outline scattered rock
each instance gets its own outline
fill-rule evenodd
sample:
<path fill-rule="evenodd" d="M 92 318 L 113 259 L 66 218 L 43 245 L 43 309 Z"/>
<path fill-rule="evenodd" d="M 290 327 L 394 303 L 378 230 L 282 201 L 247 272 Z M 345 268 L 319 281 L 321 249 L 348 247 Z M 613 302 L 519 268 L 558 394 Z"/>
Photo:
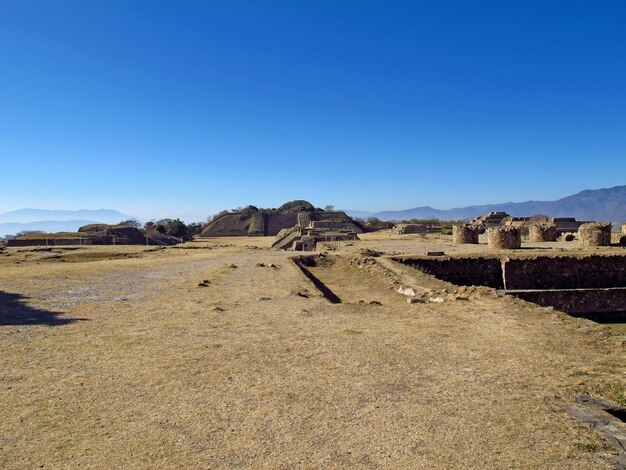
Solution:
<path fill-rule="evenodd" d="M 382 306 L 382 303 L 378 301 L 377 301 L 373 300 L 375 301 L 370 301 L 369 304 L 371 305 Z"/>
<path fill-rule="evenodd" d="M 268 267 L 276 269 L 278 268 L 278 266 L 272 263 L 271 263 L 267 265 Z"/>
<path fill-rule="evenodd" d="M 256 299 L 259 301 L 266 301 L 273 300 L 269 297 L 263 296 Z"/>
<path fill-rule="evenodd" d="M 219 307 L 214 307 L 212 310 L 216 312 L 224 312 L 225 310 L 223 308 Z"/>
<path fill-rule="evenodd" d="M 199 285 L 196 286 L 201 287 L 208 287 L 208 283 L 205 283 L 204 281 L 197 284 Z"/>
<path fill-rule="evenodd" d="M 264 263 L 260 262 L 261 263 L 256 263 L 255 266 L 258 267 L 266 267 L 266 265 Z"/>
<path fill-rule="evenodd" d="M 461 296 L 456 296 L 455 299 L 457 301 L 468 301 L 470 300 L 469 297 Z"/>
<path fill-rule="evenodd" d="M 307 291 L 299 290 L 292 290 L 290 293 L 293 295 L 299 296 L 305 298 L 309 298 L 309 294 Z"/>
<path fill-rule="evenodd" d="M 227 266 L 230 268 L 237 268 L 238 266 L 233 263 L 232 263 Z"/>
<path fill-rule="evenodd" d="M 407 299 L 407 303 L 409 304 L 424 303 L 424 300 L 420 298 L 416 297 L 412 297 Z"/>
<path fill-rule="evenodd" d="M 402 286 L 400 286 L 397 290 L 398 293 L 409 296 L 415 296 L 415 290 L 411 288 L 406 288 Z"/>
<path fill-rule="evenodd" d="M 367 248 L 360 250 L 361 255 L 365 256 L 366 257 L 379 257 L 383 255 L 383 253 L 378 251 Z"/>
<path fill-rule="evenodd" d="M 310 312 L 306 310 L 303 310 L 296 314 L 299 316 L 307 317 L 312 315 L 311 314 Z"/>
<path fill-rule="evenodd" d="M 444 302 L 444 298 L 442 297 L 436 297 L 432 298 L 429 298 L 428 301 L 434 303 L 442 303 Z"/>

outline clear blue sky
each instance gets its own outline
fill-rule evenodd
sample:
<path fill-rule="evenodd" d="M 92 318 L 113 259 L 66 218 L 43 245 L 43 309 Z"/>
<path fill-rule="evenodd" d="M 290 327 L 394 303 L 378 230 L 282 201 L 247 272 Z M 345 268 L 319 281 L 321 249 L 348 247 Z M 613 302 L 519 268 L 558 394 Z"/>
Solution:
<path fill-rule="evenodd" d="M 324 1 L 56 1 L 0 0 L 0 212 L 26 207 L 69 209 L 107 207 L 144 217 L 177 216 L 201 219 L 222 209 L 251 204 L 272 208 L 289 199 L 308 199 L 316 205 L 365 210 L 400 209 L 424 205 L 446 208 L 482 203 L 558 198 L 582 190 L 626 184 L 626 1 L 585 1 Z"/>

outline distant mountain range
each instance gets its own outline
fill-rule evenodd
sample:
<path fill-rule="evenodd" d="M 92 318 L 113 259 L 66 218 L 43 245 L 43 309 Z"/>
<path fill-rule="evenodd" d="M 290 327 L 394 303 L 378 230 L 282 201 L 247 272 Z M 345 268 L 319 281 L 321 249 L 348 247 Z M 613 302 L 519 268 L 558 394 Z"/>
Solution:
<path fill-rule="evenodd" d="M 530 216 L 539 214 L 557 217 L 575 217 L 580 220 L 610 221 L 618 228 L 626 219 L 626 185 L 605 189 L 587 190 L 553 201 L 530 201 L 516 203 L 512 202 L 496 204 L 489 204 L 442 210 L 426 206 L 406 210 L 373 212 L 346 210 L 349 216 L 363 218 L 376 217 L 384 221 L 437 218 L 441 220 L 468 220 L 491 211 L 503 211 L 513 216 Z M 92 210 L 59 210 L 22 209 L 0 214 L 0 237 L 26 230 L 34 230 L 47 232 L 76 231 L 80 226 L 93 223 L 101 223 L 116 224 L 123 220 L 134 219 L 144 224 L 144 219 L 108 209 Z"/>
<path fill-rule="evenodd" d="M 579 220 L 609 221 L 616 225 L 620 225 L 626 221 L 626 185 L 605 189 L 585 190 L 573 195 L 565 197 L 555 201 L 531 201 L 515 203 L 513 202 L 472 206 L 442 210 L 426 206 L 411 209 L 395 211 L 384 211 L 372 213 L 360 211 L 346 211 L 350 216 L 363 218 L 375 217 L 385 221 L 436 218 L 442 220 L 452 220 L 471 219 L 491 211 L 503 211 L 513 216 L 523 217 L 540 214 L 556 217 L 575 217 Z"/>
<path fill-rule="evenodd" d="M 11 234 L 26 230 L 50 232 L 75 231 L 81 226 L 94 223 L 100 223 L 115 224 L 124 220 L 133 219 L 143 223 L 143 219 L 113 210 L 104 209 L 96 210 L 90 210 L 84 209 L 72 211 L 73 210 L 54 210 L 30 209 L 12 211 L 0 214 L 0 236 Z"/>

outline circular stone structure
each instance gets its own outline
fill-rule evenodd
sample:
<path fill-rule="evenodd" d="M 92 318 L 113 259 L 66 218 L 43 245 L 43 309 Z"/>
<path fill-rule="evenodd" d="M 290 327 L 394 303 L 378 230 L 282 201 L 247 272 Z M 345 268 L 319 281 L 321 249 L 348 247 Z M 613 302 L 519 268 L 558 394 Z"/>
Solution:
<path fill-rule="evenodd" d="M 549 242 L 556 241 L 557 236 L 556 233 L 556 224 L 547 223 L 543 222 L 544 223 L 537 223 L 529 225 L 529 242 Z"/>
<path fill-rule="evenodd" d="M 607 222 L 599 222 L 597 223 L 589 223 L 583 224 L 579 227 L 578 234 L 579 242 L 581 246 L 609 246 L 611 243 L 611 223 Z"/>
<path fill-rule="evenodd" d="M 621 227 L 621 233 L 626 235 L 626 223 L 623 223 Z"/>
<path fill-rule="evenodd" d="M 521 247 L 521 233 L 518 228 L 509 226 L 507 227 L 495 227 L 487 229 L 488 239 L 488 244 L 489 248 L 500 249 L 517 249 Z"/>
<path fill-rule="evenodd" d="M 470 224 L 462 224 L 458 225 L 453 225 L 453 244 L 478 244 L 478 238 L 479 234 L 478 227 Z"/>

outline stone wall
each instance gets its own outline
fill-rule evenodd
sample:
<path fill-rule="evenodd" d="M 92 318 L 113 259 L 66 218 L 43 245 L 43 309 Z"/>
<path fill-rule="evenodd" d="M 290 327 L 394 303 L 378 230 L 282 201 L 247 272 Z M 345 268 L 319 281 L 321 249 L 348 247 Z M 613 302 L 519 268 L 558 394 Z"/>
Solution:
<path fill-rule="evenodd" d="M 561 289 L 626 287 L 626 255 L 588 255 L 579 257 L 567 256 L 542 256 L 509 258 L 489 257 L 446 258 L 396 257 L 393 260 L 407 265 L 446 281 L 459 285 L 481 285 L 495 288 L 518 289 Z"/>
<path fill-rule="evenodd" d="M 469 224 L 463 224 L 461 225 L 453 225 L 453 243 L 458 244 L 478 244 L 479 231 L 477 227 L 473 225 Z"/>
<path fill-rule="evenodd" d="M 608 289 L 567 289 L 507 291 L 507 293 L 527 301 L 544 306 L 549 306 L 572 315 L 583 314 L 587 317 L 594 313 L 596 319 L 602 321 L 623 321 L 626 317 L 626 288 L 612 288 Z"/>
<path fill-rule="evenodd" d="M 10 239 L 6 242 L 8 247 L 44 246 L 64 246 L 97 245 L 110 245 L 114 244 L 113 236 L 99 236 L 97 237 L 71 238 L 45 238 L 35 239 L 31 238 L 23 239 Z M 117 239 L 116 244 L 124 244 L 121 240 Z"/>
<path fill-rule="evenodd" d="M 393 260 L 415 268 L 425 273 L 433 275 L 438 278 L 459 285 L 480 285 L 498 288 L 504 288 L 501 263 L 499 258 L 493 257 L 451 258 L 426 258 L 404 257 L 393 258 Z"/>
<path fill-rule="evenodd" d="M 563 289 L 613 287 L 626 287 L 626 256 L 620 255 L 589 255 L 580 257 L 562 256 L 541 256 L 530 258 L 510 258 L 503 261 L 505 285 L 506 289 Z"/>
<path fill-rule="evenodd" d="M 609 246 L 611 243 L 611 223 L 605 222 L 599 222 L 597 223 L 588 223 L 581 225 L 578 231 L 578 236 L 580 245 L 585 246 Z"/>
<path fill-rule="evenodd" d="M 248 227 L 248 236 L 264 236 L 266 231 L 266 223 L 265 218 L 262 213 L 255 213 L 250 216 Z"/>
<path fill-rule="evenodd" d="M 488 237 L 488 247 L 495 249 L 517 249 L 521 247 L 521 234 L 519 229 L 515 227 L 493 227 L 487 229 Z"/>
<path fill-rule="evenodd" d="M 549 223 L 534 223 L 529 226 L 529 242 L 549 242 L 556 241 L 557 236 L 556 225 Z"/>

